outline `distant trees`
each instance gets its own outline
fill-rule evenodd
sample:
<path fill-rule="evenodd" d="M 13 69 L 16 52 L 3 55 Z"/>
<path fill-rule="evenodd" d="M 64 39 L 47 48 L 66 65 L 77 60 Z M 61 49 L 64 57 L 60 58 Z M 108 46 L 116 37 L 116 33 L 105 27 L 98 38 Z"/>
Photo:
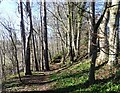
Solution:
<path fill-rule="evenodd" d="M 68 2 L 68 36 L 67 34 L 68 38 L 67 36 L 68 40 L 69 51 L 70 61 L 72 62 L 77 59 L 80 55 L 80 46 L 81 32 L 82 34 L 81 30 L 82 26 L 83 16 L 85 12 L 85 10 L 86 2 L 76 2 L 78 3 L 72 2 Z"/>
<path fill-rule="evenodd" d="M 19 67 L 18 56 L 18 51 L 16 45 L 17 41 L 16 34 L 14 31 L 14 29 L 13 29 L 8 25 L 12 24 L 8 22 L 6 25 L 1 22 L 0 22 L 3 27 L 7 30 L 11 41 L 12 51 L 11 50 L 12 54 L 12 58 L 10 58 L 13 62 L 13 67 L 15 72 L 17 69 L 18 76 L 20 81 L 22 81 L 20 75 Z M 5 57 L 4 55 L 4 59 L 5 61 Z M 4 47 L 5 49 L 5 46 Z M 3 71 L 4 71 L 4 70 L 3 69 Z"/>

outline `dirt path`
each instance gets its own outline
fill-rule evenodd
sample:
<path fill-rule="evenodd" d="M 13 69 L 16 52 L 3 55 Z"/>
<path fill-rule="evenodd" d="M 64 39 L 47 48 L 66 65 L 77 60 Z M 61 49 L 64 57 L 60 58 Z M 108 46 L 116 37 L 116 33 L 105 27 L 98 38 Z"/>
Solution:
<path fill-rule="evenodd" d="M 51 71 L 43 72 L 36 72 L 36 74 L 29 76 L 23 76 L 22 79 L 23 83 L 19 84 L 21 83 L 16 83 L 19 82 L 18 78 L 15 78 L 9 82 L 11 82 L 10 84 L 8 81 L 7 85 L 8 83 L 8 87 L 5 88 L 6 93 L 8 93 L 8 91 L 9 91 L 16 92 L 17 91 L 18 92 L 19 91 L 21 93 L 28 91 L 43 91 L 52 90 L 51 86 L 55 83 L 51 80 L 50 79 L 50 74 L 55 73 L 60 68 L 60 64 L 55 64 L 51 66 Z M 13 85 L 10 85 L 11 84 Z"/>

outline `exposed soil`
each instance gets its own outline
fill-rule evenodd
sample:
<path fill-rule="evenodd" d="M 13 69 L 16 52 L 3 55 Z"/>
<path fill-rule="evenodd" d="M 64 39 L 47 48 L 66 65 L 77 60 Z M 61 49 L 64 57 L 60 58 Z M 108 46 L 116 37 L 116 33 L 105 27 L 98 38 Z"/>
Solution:
<path fill-rule="evenodd" d="M 49 75 L 55 72 L 59 71 L 60 65 L 60 63 L 55 63 L 57 64 L 52 64 L 50 68 L 51 68 L 50 71 L 48 71 L 38 72 L 37 74 L 29 76 L 25 76 L 21 77 L 22 79 L 22 83 L 19 82 L 18 78 L 14 78 L 8 82 L 9 84 L 13 83 L 17 83 L 15 86 L 14 84 L 9 86 L 10 87 L 6 87 L 2 90 L 5 91 L 2 93 L 7 93 L 11 92 L 9 93 L 17 92 L 22 93 L 26 92 L 39 91 L 41 93 L 42 91 L 46 92 L 44 91 L 48 92 L 46 91 L 53 89 L 51 88 L 52 84 L 53 84 L 55 83 L 51 81 L 49 77 L 51 76 Z"/>

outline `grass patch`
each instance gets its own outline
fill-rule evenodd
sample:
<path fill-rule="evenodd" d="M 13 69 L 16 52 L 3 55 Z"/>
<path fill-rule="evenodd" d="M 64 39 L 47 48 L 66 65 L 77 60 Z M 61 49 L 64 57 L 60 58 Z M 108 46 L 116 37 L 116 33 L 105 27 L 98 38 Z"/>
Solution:
<path fill-rule="evenodd" d="M 54 93 L 83 93 L 87 92 L 94 93 L 108 93 L 113 92 L 117 93 L 120 92 L 120 84 L 118 83 L 116 82 L 118 82 L 118 78 L 114 79 L 115 78 L 107 78 L 103 80 L 96 80 L 96 84 L 89 86 L 87 86 L 88 75 L 89 71 L 90 64 L 89 63 L 91 62 L 87 61 L 83 61 L 85 62 L 80 63 L 70 67 L 70 68 L 64 70 L 58 73 L 55 73 L 49 77 L 54 81 L 54 85 L 52 87 L 54 91 Z M 103 69 L 103 68 L 104 67 L 100 68 Z M 119 74 L 119 73 L 120 72 L 116 73 Z M 97 76 L 97 73 L 96 74 Z M 104 77 L 104 74 L 103 75 Z"/>

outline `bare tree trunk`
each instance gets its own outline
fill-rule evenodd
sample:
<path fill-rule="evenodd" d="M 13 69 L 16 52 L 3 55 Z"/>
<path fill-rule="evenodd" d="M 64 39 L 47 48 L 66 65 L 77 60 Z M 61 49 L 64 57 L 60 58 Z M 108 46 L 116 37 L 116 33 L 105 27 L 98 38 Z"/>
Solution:
<path fill-rule="evenodd" d="M 41 41 L 40 40 L 39 35 L 37 39 L 37 35 L 35 35 L 35 40 L 33 41 L 36 41 L 36 54 L 37 58 L 36 56 L 38 63 L 38 67 L 40 67 L 40 59 L 41 61 L 40 52 L 38 52 L 42 50 L 40 50 L 41 44 L 37 42 Z M 39 30 L 38 34 L 39 33 L 40 36 L 40 30 L 39 28 L 38 32 Z M 39 70 L 40 70 L 40 69 L 39 68 Z"/>
<path fill-rule="evenodd" d="M 90 28 L 88 34 L 88 57 L 92 56 L 91 55 L 91 46 L 92 34 L 91 22 L 89 22 L 90 26 Z M 90 20 L 89 19 L 89 21 L 90 21 Z"/>
<path fill-rule="evenodd" d="M 31 69 L 29 68 L 31 68 L 30 59 L 30 54 L 31 52 L 30 50 L 31 46 L 30 48 L 31 44 L 32 41 L 31 40 L 33 29 L 31 29 L 31 25 L 32 27 L 31 22 L 30 20 L 30 32 L 28 37 L 27 46 L 25 58 L 26 70 L 25 75 L 32 75 Z M 30 1 L 28 0 L 26 2 L 26 9 L 29 16 L 31 15 L 30 5 Z M 31 21 L 31 16 L 30 19 Z"/>
<path fill-rule="evenodd" d="M 31 34 L 29 34 L 28 39 L 26 52 L 25 58 L 26 70 L 25 75 L 32 75 L 30 67 L 30 46 L 31 38 Z"/>
<path fill-rule="evenodd" d="M 42 50 L 41 49 L 42 44 L 41 43 L 41 39 L 40 34 L 41 36 L 41 31 L 39 27 L 38 32 L 38 42 L 36 43 L 37 49 L 37 56 L 39 64 L 40 69 L 38 70 L 41 70 L 41 58 L 42 60 L 41 53 Z"/>
<path fill-rule="evenodd" d="M 81 32 L 81 25 L 82 27 L 81 23 L 82 21 L 80 17 L 79 18 L 79 13 L 78 15 L 78 19 L 79 21 L 77 25 L 78 26 L 77 29 L 77 36 L 76 47 L 77 51 L 76 55 L 79 56 L 80 54 L 80 44 Z"/>
<path fill-rule="evenodd" d="M 14 74 L 15 75 L 17 71 L 16 70 L 16 64 L 15 53 L 15 49 L 13 45 L 13 42 L 11 42 L 10 45 L 11 45 L 10 50 L 11 48 L 11 56 L 12 68 L 12 74 Z"/>
<path fill-rule="evenodd" d="M 30 1 L 28 0 L 27 0 L 26 5 L 27 3 L 27 9 L 28 15 L 30 19 L 30 32 L 33 42 L 34 55 L 34 58 L 36 71 L 39 71 L 38 66 L 37 57 L 36 59 L 36 54 L 35 43 L 34 39 L 33 30 L 32 17 L 31 9 L 30 5 Z"/>
<path fill-rule="evenodd" d="M 43 36 L 43 26 L 42 22 L 43 24 L 42 15 L 42 1 L 41 3 L 40 10 L 40 14 L 41 24 L 40 22 L 41 26 L 41 30 L 40 28 L 41 34 L 40 38 L 41 36 L 41 70 L 44 70 L 44 49 Z"/>
<path fill-rule="evenodd" d="M 62 38 L 62 34 L 60 33 L 60 27 L 59 27 L 59 23 L 57 18 L 57 30 L 58 30 L 58 33 L 60 35 L 60 39 L 61 39 L 61 47 L 62 47 L 62 58 L 61 61 L 63 64 L 65 64 L 65 48 L 64 48 L 64 44 L 65 42 L 64 43 Z M 58 8 L 57 8 L 58 9 Z M 58 10 L 57 11 L 58 11 Z"/>
<path fill-rule="evenodd" d="M 93 42 L 92 47 L 92 57 L 90 69 L 89 78 L 89 83 L 92 84 L 95 82 L 95 63 L 97 55 L 97 49 L 96 42 L 97 36 L 94 35 L 92 38 L 92 44 Z M 93 30 L 93 33 L 97 34 L 96 30 L 95 32 L 95 26 L 94 28 L 95 24 L 95 2 L 91 2 L 91 9 L 92 13 L 91 20 L 92 25 L 91 26 Z"/>
<path fill-rule="evenodd" d="M 4 76 L 4 80 L 6 80 L 5 70 L 6 58 L 5 59 L 6 53 L 5 52 L 6 50 L 5 45 L 5 41 L 3 41 L 3 49 L 1 50 L 2 56 L 1 54 L 2 59 L 1 57 L 2 67 L 2 72 L 3 74 L 2 75 Z M 4 38 L 3 36 L 3 40 L 6 40 Z"/>
<path fill-rule="evenodd" d="M 3 66 L 2 68 L 3 63 L 2 65 L 3 61 L 2 56 L 2 50 L 1 48 L 0 55 L 1 55 L 0 58 L 0 93 L 2 92 L 2 84 L 3 74 L 2 70 Z"/>
<path fill-rule="evenodd" d="M 31 56 L 30 58 L 31 66 L 31 71 L 35 71 L 35 63 L 34 56 L 33 43 L 31 39 L 30 50 L 31 55 L 30 53 Z"/>
<path fill-rule="evenodd" d="M 22 43 L 23 49 L 22 58 L 24 70 L 25 72 L 25 53 L 26 49 L 25 51 L 26 47 L 26 42 L 25 29 L 24 23 L 23 12 L 23 7 L 22 2 L 23 4 L 22 0 L 20 0 L 20 4 L 21 18 L 20 26 L 21 30 L 21 34 L 23 45 Z"/>
<path fill-rule="evenodd" d="M 30 29 L 32 33 L 31 32 L 32 36 L 33 44 L 34 54 L 34 58 L 36 71 L 39 71 L 38 66 L 38 64 L 36 54 L 35 44 L 33 32 L 33 27 L 32 20 L 31 7 L 29 12 L 31 13 L 29 13 L 30 15 L 29 14 L 30 20 Z"/>
<path fill-rule="evenodd" d="M 41 29 L 42 34 L 41 32 L 41 38 L 42 38 L 41 42 L 42 46 L 42 50 L 41 53 L 42 51 L 41 56 L 42 57 L 41 60 L 42 58 L 41 62 L 42 60 L 41 64 L 42 68 L 41 66 L 42 70 L 44 70 L 44 48 L 43 37 L 43 33 Z"/>
<path fill-rule="evenodd" d="M 12 37 L 11 38 L 15 51 L 14 55 L 17 65 L 17 71 L 19 78 L 19 79 L 22 83 L 21 75 L 20 77 L 19 65 L 18 57 L 16 44 L 16 38 L 14 43 L 14 41 Z"/>
<path fill-rule="evenodd" d="M 91 52 L 92 57 L 90 66 L 89 77 L 89 84 L 91 84 L 95 83 L 95 67 L 97 55 L 97 31 L 100 25 L 101 21 L 102 21 L 107 8 L 107 4 L 105 4 L 105 8 L 102 14 L 98 20 L 96 24 L 95 23 L 95 4 L 94 0 L 93 1 L 92 3 L 91 1 L 91 6 L 92 14 L 91 21 L 92 25 L 91 26 L 93 30 L 92 43 L 92 54 Z"/>
<path fill-rule="evenodd" d="M 47 32 L 47 27 L 46 14 L 46 1 L 44 0 L 42 1 L 43 7 L 43 20 L 44 34 L 44 46 L 45 50 L 44 48 L 44 53 L 45 67 L 46 71 L 49 71 L 50 70 L 49 67 L 48 52 L 48 45 Z"/>
<path fill-rule="evenodd" d="M 36 53 L 35 44 L 34 35 L 32 35 L 33 43 L 34 54 L 34 58 L 36 71 L 39 71 L 37 59 Z"/>
<path fill-rule="evenodd" d="M 81 6 L 81 3 L 79 3 L 77 4 L 83 8 L 83 10 L 79 9 L 77 10 L 81 11 L 77 13 L 77 21 L 78 19 L 77 26 L 77 33 L 76 44 L 76 48 L 77 52 L 76 55 L 79 56 L 80 56 L 80 45 L 81 33 L 82 21 L 83 17 L 84 9 L 86 5 L 86 2 L 84 2 L 84 4 L 83 2 Z"/>
<path fill-rule="evenodd" d="M 75 21 L 76 17 L 74 8 L 75 8 L 74 2 L 72 2 L 71 5 L 71 29 L 72 27 L 71 31 L 72 45 L 72 52 L 73 60 L 74 62 L 74 58 L 76 55 L 75 54 L 77 51 L 75 47 L 75 40 L 76 42 L 75 37 L 75 29 L 76 31 L 75 24 L 76 24 Z"/>
<path fill-rule="evenodd" d="M 69 49 L 70 61 L 73 62 L 74 58 L 73 57 L 73 53 L 72 40 L 72 27 L 71 23 L 72 19 L 71 16 L 72 18 L 71 7 L 71 2 L 68 2 L 68 30 L 69 36 L 68 34 L 69 38 L 68 36 L 69 40 L 68 39 L 69 44 L 68 47 L 69 45 Z"/>
<path fill-rule="evenodd" d="M 20 82 L 22 82 L 21 75 L 20 77 L 19 64 L 18 57 L 16 44 L 17 40 L 15 36 L 15 42 L 12 36 L 12 32 L 10 32 L 10 37 L 12 42 L 13 50 L 14 54 L 13 52 L 13 56 L 15 59 L 17 67 L 17 71 Z M 14 34 L 16 34 L 15 32 Z M 15 68 L 15 70 L 16 70 L 16 69 Z"/>
<path fill-rule="evenodd" d="M 88 43 L 88 56 L 90 57 L 92 53 L 91 54 L 92 50 L 91 49 L 92 45 L 91 42 L 92 44 L 92 39 L 93 27 L 91 26 L 92 24 L 91 17 L 92 19 L 92 10 L 90 6 L 90 14 L 91 12 L 89 20 L 90 28 L 88 34 L 89 32 Z"/>
<path fill-rule="evenodd" d="M 98 34 L 100 49 L 100 53 L 98 58 L 97 59 L 97 64 L 99 65 L 105 62 L 106 61 L 108 61 L 108 46 L 107 33 L 107 27 L 109 26 L 107 26 L 109 19 L 109 11 L 108 8 L 104 16 L 102 23 L 100 25 L 99 34 Z M 107 6 L 109 7 L 109 2 Z"/>
<path fill-rule="evenodd" d="M 109 59 L 108 63 L 110 66 L 114 66 L 112 65 L 116 64 L 117 60 L 118 62 L 117 55 L 117 38 L 118 28 L 117 30 L 118 26 L 117 28 L 118 24 L 117 26 L 118 21 L 117 23 L 118 17 L 117 16 L 119 12 L 119 8 L 118 10 L 119 6 L 119 0 L 112 0 L 112 2 L 111 6 L 114 6 L 110 8 L 110 14 L 109 29 L 110 29 L 109 34 Z"/>
<path fill-rule="evenodd" d="M 17 40 L 16 37 L 16 33 L 13 33 L 12 32 L 10 28 L 6 28 L 8 27 L 6 26 L 2 23 L 1 23 L 4 28 L 8 31 L 10 38 L 12 42 L 13 48 L 14 53 L 13 54 L 14 57 L 17 65 L 17 70 L 18 76 L 20 81 L 22 82 L 20 75 L 19 69 L 19 65 L 17 52 L 16 41 Z M 14 34 L 15 38 L 15 42 L 12 35 L 13 34 Z"/>

